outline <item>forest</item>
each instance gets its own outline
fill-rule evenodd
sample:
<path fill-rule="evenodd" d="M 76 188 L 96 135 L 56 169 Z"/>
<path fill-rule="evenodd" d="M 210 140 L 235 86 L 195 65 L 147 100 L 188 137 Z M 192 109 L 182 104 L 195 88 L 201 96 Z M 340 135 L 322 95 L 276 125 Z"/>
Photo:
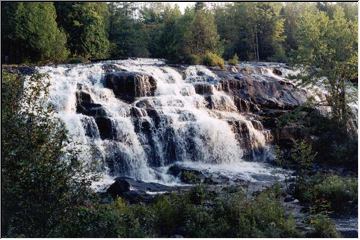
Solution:
<path fill-rule="evenodd" d="M 204 57 L 207 53 L 227 60 L 236 58 L 242 61 L 273 61 L 288 62 L 296 50 L 314 42 L 306 42 L 310 39 L 316 40 L 322 37 L 319 27 L 328 26 L 329 34 L 343 35 L 347 31 L 354 40 L 357 35 L 357 3 L 351 3 L 271 3 L 235 3 L 219 4 L 199 2 L 193 7 L 187 7 L 183 14 L 177 5 L 158 2 L 122 2 L 116 3 L 92 2 L 18 3 L 4 2 L 2 9 L 2 53 L 3 63 L 53 63 L 106 59 L 118 59 L 132 57 L 164 58 L 172 62 L 198 63 L 205 61 Z M 344 24 L 345 28 L 339 28 L 340 32 L 331 33 L 332 21 Z"/>
<path fill-rule="evenodd" d="M 358 237 L 358 3 L 351 2 L 195 2 L 182 9 L 177 5 L 166 2 L 3 2 L 1 4 L 2 61 L 1 108 L 2 127 L 1 154 L 1 237 L 171 237 L 253 237 L 270 238 L 299 237 L 327 238 Z M 101 190 L 93 186 L 99 182 L 108 184 Z"/>

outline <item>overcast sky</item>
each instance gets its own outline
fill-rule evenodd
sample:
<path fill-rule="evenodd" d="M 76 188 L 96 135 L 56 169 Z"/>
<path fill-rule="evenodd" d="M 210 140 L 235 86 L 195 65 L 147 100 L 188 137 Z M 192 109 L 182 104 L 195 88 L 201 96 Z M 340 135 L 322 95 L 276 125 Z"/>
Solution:
<path fill-rule="evenodd" d="M 179 5 L 181 11 L 184 12 L 184 11 L 187 6 L 191 6 L 195 4 L 195 2 L 170 2 L 172 3 L 168 2 L 171 4 L 175 4 Z"/>

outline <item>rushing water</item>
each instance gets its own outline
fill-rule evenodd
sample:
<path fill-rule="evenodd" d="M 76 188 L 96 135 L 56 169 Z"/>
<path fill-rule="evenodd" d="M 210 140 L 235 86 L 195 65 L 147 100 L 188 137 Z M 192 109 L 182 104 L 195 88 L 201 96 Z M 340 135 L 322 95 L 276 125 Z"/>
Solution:
<path fill-rule="evenodd" d="M 167 66 L 161 60 L 151 59 L 111 61 L 91 64 L 65 65 L 39 67 L 39 72 L 48 74 L 51 82 L 49 103 L 54 106 L 57 116 L 63 120 L 70 136 L 77 145 L 81 147 L 81 158 L 85 161 L 96 164 L 99 171 L 109 176 L 126 176 L 147 181 L 158 181 L 170 184 L 177 180 L 166 173 L 167 168 L 176 162 L 190 164 L 197 168 L 204 168 L 216 171 L 239 173 L 248 180 L 255 180 L 251 177 L 253 173 L 272 174 L 272 170 L 264 163 L 244 161 L 244 155 L 250 155 L 252 161 L 266 158 L 271 155 L 266 139 L 269 132 L 249 116 L 238 112 L 231 97 L 216 87 L 219 80 L 218 76 L 210 70 L 202 66 L 189 66 L 182 70 Z M 147 81 L 141 81 L 140 90 L 134 94 L 139 96 L 132 101 L 125 101 L 115 95 L 113 90 L 106 87 L 104 79 L 107 73 L 117 71 L 144 74 L 153 78 L 156 83 L 156 91 L 150 95 L 152 85 Z M 102 117 L 106 116 L 111 125 L 110 136 L 103 137 L 100 126 L 101 122 L 98 117 L 98 113 L 92 116 L 80 113 L 78 109 L 79 97 L 81 93 L 89 94 L 92 104 L 99 107 Z M 247 134 L 242 135 L 234 131 L 231 121 L 238 123 L 246 129 Z M 212 93 L 208 96 L 197 94 L 195 88 L 201 86 Z M 212 108 L 208 107 L 205 97 L 211 98 Z M 109 65 L 116 70 L 107 69 Z M 273 74 L 265 70 L 265 74 Z"/>

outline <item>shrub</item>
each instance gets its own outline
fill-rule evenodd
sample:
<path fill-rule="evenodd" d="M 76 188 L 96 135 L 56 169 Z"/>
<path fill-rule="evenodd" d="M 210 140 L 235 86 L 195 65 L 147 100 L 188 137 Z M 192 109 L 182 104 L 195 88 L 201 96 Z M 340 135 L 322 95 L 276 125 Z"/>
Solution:
<path fill-rule="evenodd" d="M 214 53 L 208 52 L 202 57 L 202 61 L 204 65 L 211 66 L 219 66 L 222 70 L 224 67 L 224 61 L 221 57 Z"/>
<path fill-rule="evenodd" d="M 333 211 L 337 213 L 342 213 L 356 210 L 357 202 L 358 198 L 357 189 L 358 184 L 356 178 L 347 177 L 343 177 L 335 175 L 324 175 L 318 174 L 314 176 L 309 177 L 305 180 L 301 182 L 297 182 L 296 187 L 295 194 L 298 199 L 303 202 L 310 204 L 311 208 L 314 213 L 325 213 L 329 211 Z"/>
<path fill-rule="evenodd" d="M 231 65 L 237 65 L 239 63 L 239 59 L 236 53 L 232 58 L 228 60 L 228 63 Z"/>
<path fill-rule="evenodd" d="M 314 229 L 309 235 L 311 235 L 308 237 L 319 238 L 335 238 L 340 237 L 339 233 L 338 233 L 334 224 L 327 216 L 320 214 L 313 216 L 310 220 L 310 225 L 312 225 Z"/>
<path fill-rule="evenodd" d="M 44 75 L 40 74 L 34 74 L 27 80 L 32 83 L 24 86 L 22 77 L 2 71 L 2 78 L 2 139 L 1 143 L 3 148 L 2 155 L 2 236 L 13 237 L 21 236 L 28 237 L 47 237 L 55 235 L 55 229 L 65 221 L 69 221 L 67 213 L 86 203 L 92 196 L 90 187 L 93 174 L 77 157 L 76 150 L 70 147 L 65 128 L 62 122 L 56 118 L 52 109 L 46 106 L 44 100 L 48 95 L 49 84 Z M 65 155 L 64 148 L 69 150 Z"/>
<path fill-rule="evenodd" d="M 335 175 L 331 175 L 326 177 L 323 181 L 319 183 L 314 186 L 314 195 L 315 199 L 326 199 L 331 205 L 331 209 L 336 212 L 340 212 L 350 210 L 357 205 L 358 195 L 357 191 L 358 187 L 358 183 L 356 178 L 350 178 L 342 177 Z"/>
<path fill-rule="evenodd" d="M 191 54 L 187 56 L 185 60 L 186 63 L 192 65 L 197 65 L 201 64 L 201 57 L 200 57 L 197 55 Z"/>

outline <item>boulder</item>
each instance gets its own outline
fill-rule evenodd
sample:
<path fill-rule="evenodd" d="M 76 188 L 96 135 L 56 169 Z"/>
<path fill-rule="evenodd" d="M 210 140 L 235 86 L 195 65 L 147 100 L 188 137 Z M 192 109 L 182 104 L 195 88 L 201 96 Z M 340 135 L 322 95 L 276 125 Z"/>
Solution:
<path fill-rule="evenodd" d="M 111 195 L 114 199 L 118 197 L 122 197 L 130 203 L 137 203 L 141 202 L 148 203 L 152 201 L 157 194 L 161 194 L 163 193 L 172 191 L 177 189 L 171 187 L 156 183 L 149 183 L 134 179 L 126 177 L 118 177 L 112 185 L 107 189 L 107 193 Z"/>
<path fill-rule="evenodd" d="M 274 74 L 280 76 L 282 76 L 282 74 L 281 70 L 280 70 L 276 68 L 274 68 L 273 71 Z"/>
<path fill-rule="evenodd" d="M 89 116 L 97 117 L 100 116 L 106 116 L 106 112 L 104 108 L 100 104 L 94 103 L 89 93 L 84 91 L 77 91 L 76 94 L 76 112 L 79 113 Z"/>
<path fill-rule="evenodd" d="M 104 87 L 112 89 L 116 97 L 121 99 L 127 102 L 131 103 L 138 97 L 150 96 L 154 96 L 156 88 L 156 83 L 155 79 L 151 76 L 139 73 L 133 72 L 113 72 L 109 73 L 105 76 L 104 83 Z"/>
<path fill-rule="evenodd" d="M 117 178 L 113 184 L 107 189 L 107 193 L 108 193 L 114 198 L 118 197 L 123 195 L 123 193 L 130 191 L 130 183 L 126 180 L 128 179 L 118 178 Z"/>
<path fill-rule="evenodd" d="M 183 183 L 192 184 L 196 184 L 201 183 L 205 181 L 206 177 L 201 171 L 189 168 L 179 165 L 175 164 L 177 165 L 174 165 L 169 168 L 168 173 L 176 177 L 179 177 L 180 179 Z"/>

